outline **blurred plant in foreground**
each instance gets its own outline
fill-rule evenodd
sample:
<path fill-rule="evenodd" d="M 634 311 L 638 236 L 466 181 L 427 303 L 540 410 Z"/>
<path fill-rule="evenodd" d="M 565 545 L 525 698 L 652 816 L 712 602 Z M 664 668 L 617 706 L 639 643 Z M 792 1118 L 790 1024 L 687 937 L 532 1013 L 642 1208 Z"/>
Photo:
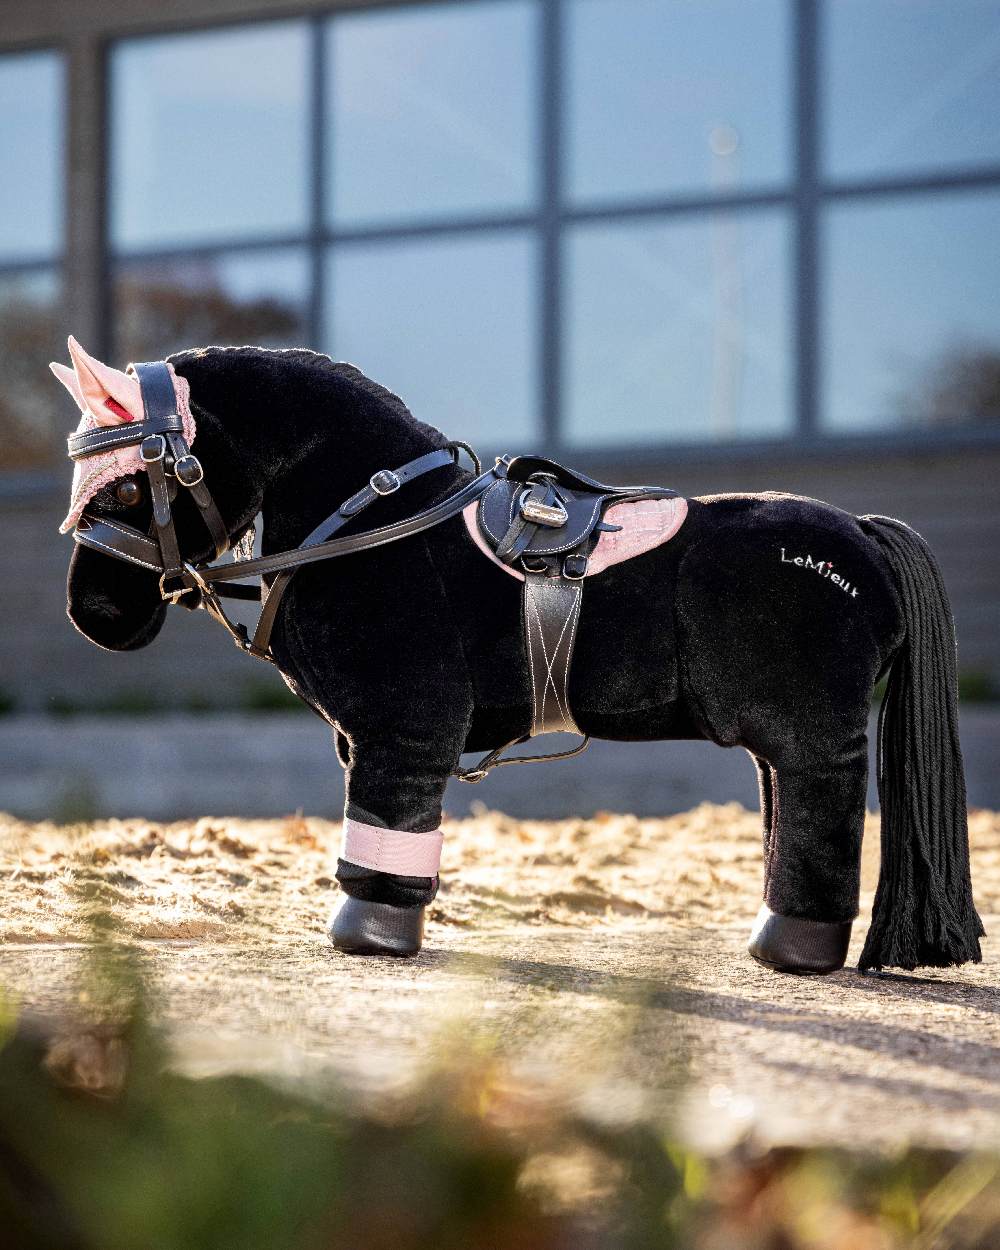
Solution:
<path fill-rule="evenodd" d="M 488 1047 L 463 1046 L 404 1096 L 382 1104 L 335 1093 L 320 1097 L 241 1075 L 195 1079 L 174 1072 L 136 952 L 110 940 L 110 922 L 98 920 L 88 974 L 72 1019 L 31 1019 L 9 1002 L 0 1005 L 0 1245 L 6 1250 L 490 1250 L 670 1250 L 994 1250 L 1000 1243 L 1000 1158 L 915 1150 L 893 1159 L 818 1149 L 760 1150 L 748 1142 L 721 1157 L 703 1157 L 652 1124 L 589 1116 L 511 1074 Z"/>

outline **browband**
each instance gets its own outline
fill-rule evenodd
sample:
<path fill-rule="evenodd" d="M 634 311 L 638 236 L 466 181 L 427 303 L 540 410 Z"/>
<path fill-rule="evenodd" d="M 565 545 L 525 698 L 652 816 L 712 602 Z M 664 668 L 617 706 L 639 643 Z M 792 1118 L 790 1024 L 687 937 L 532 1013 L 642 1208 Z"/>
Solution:
<path fill-rule="evenodd" d="M 141 442 L 148 436 L 156 434 L 183 433 L 183 418 L 175 411 L 160 418 L 72 433 L 67 440 L 69 458 L 75 461 L 98 453 Z"/>

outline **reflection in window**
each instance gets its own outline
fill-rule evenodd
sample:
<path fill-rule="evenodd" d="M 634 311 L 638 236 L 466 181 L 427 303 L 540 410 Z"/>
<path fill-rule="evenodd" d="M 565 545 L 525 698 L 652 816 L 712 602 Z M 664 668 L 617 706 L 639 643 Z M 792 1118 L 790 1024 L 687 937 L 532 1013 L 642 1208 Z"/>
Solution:
<path fill-rule="evenodd" d="M 308 265 L 304 250 L 290 248 L 205 257 L 122 263 L 117 269 L 114 284 L 118 334 L 116 357 L 125 360 L 159 359 L 183 348 L 208 345 L 260 345 L 278 347 L 297 345 L 307 341 Z"/>
<path fill-rule="evenodd" d="M 111 80 L 111 230 L 113 243 L 120 248 L 155 246 L 285 232 L 303 228 L 307 217 L 307 141 L 308 49 L 307 28 L 301 23 L 264 24 L 237 29 L 128 41 L 114 47 Z"/>
<path fill-rule="evenodd" d="M 827 120 L 827 145 L 830 172 L 845 176 L 882 175 L 949 166 L 1000 162 L 1000 4 L 995 0 L 966 0 L 946 5 L 939 0 L 837 0 L 822 7 L 825 15 L 827 90 L 823 113 Z"/>
<path fill-rule="evenodd" d="M 566 132 L 568 190 L 575 201 L 721 190 L 779 182 L 787 178 L 790 117 L 788 7 L 784 0 L 621 0 L 577 0 L 566 7 L 568 28 Z"/>
<path fill-rule="evenodd" d="M 876 203 L 843 204 L 828 210 L 826 230 L 824 413 L 827 426 L 840 430 L 946 423 L 1000 417 L 1000 253 L 996 246 L 996 227 L 1000 214 L 1000 195 L 979 193 L 881 199 Z"/>
<path fill-rule="evenodd" d="M 399 394 L 417 417 L 450 434 L 495 450 L 537 437 L 536 409 L 535 249 L 530 235 L 506 232 L 502 235 L 450 237 L 421 242 L 342 245 L 331 255 L 328 286 L 332 297 L 327 322 L 330 351 L 339 359 L 351 360 L 369 375 Z"/>
<path fill-rule="evenodd" d="M 62 246 L 62 196 L 62 64 L 57 53 L 41 52 L 0 56 L 0 239 L 0 259 L 52 258 Z"/>
<path fill-rule="evenodd" d="M 788 224 L 783 214 L 770 212 L 718 213 L 680 221 L 578 226 L 566 246 L 566 439 L 571 443 L 608 445 L 782 435 L 791 429 L 788 323 Z"/>
<path fill-rule="evenodd" d="M 534 194 L 534 151 L 537 12 L 535 4 L 506 0 L 468 5 L 419 6 L 412 9 L 339 16 L 329 26 L 329 198 L 335 223 L 341 225 L 473 212 L 496 212 L 529 207 Z"/>
<path fill-rule="evenodd" d="M 0 275 L 0 378 L 0 443 L 3 449 L 3 467 L 10 470 L 52 465 L 59 440 L 57 432 L 64 427 L 67 434 L 76 425 L 76 417 L 66 409 L 65 395 L 60 396 L 47 366 L 50 360 L 65 358 L 65 330 L 57 326 L 59 283 L 55 270 L 43 270 L 21 275 Z"/>

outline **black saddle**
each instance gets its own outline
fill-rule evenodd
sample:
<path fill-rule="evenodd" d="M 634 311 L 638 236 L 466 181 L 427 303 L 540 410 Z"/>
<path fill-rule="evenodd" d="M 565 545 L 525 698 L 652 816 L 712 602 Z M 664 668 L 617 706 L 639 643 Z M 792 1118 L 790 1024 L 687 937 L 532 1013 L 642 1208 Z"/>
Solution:
<path fill-rule="evenodd" d="M 497 479 L 480 499 L 477 516 L 480 533 L 499 560 L 524 574 L 523 621 L 533 700 L 532 722 L 528 737 L 549 732 L 581 732 L 575 722 L 568 700 L 568 682 L 588 560 L 601 532 L 621 528 L 604 522 L 604 513 L 613 503 L 648 498 L 676 497 L 677 492 L 667 488 L 644 486 L 610 486 L 540 456 L 500 457 L 495 468 Z M 465 778 L 474 781 L 498 763 L 514 762 L 498 759 L 500 748 Z"/>
<path fill-rule="evenodd" d="M 479 527 L 484 539 L 502 562 L 529 572 L 576 581 L 585 577 L 588 557 L 601 532 L 620 529 L 603 521 L 604 512 L 614 503 L 632 499 L 673 497 L 677 492 L 666 488 L 643 486 L 610 486 L 543 457 L 531 456 L 498 461 L 498 469 L 506 468 L 504 474 L 482 497 L 477 514 Z"/>

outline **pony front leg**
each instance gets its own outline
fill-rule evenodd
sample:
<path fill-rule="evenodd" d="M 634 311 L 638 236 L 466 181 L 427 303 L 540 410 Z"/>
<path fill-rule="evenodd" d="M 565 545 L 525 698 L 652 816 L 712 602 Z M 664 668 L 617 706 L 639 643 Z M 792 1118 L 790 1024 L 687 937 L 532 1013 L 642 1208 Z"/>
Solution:
<path fill-rule="evenodd" d="M 863 736 L 860 742 L 827 758 L 775 768 L 758 758 L 761 781 L 765 868 L 764 900 L 751 934 L 748 953 L 758 962 L 777 971 L 802 974 L 823 974 L 839 970 L 845 963 L 860 891 L 860 858 L 867 784 L 867 752 Z"/>
<path fill-rule="evenodd" d="M 349 954 L 411 956 L 418 953 L 423 940 L 425 908 L 436 897 L 443 836 L 440 831 L 441 805 L 448 776 L 433 742 L 414 744 L 358 742 L 351 743 L 343 837 L 336 877 L 347 897 L 330 922 L 329 936 L 336 949 Z"/>

